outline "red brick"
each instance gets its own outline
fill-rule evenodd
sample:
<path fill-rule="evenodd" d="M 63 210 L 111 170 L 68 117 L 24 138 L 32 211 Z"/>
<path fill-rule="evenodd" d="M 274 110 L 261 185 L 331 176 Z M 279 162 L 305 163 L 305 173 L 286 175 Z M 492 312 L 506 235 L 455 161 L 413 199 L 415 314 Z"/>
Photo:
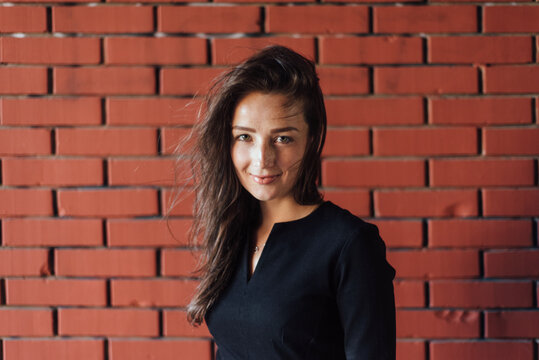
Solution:
<path fill-rule="evenodd" d="M 174 178 L 175 158 L 154 158 L 152 159 L 138 159 L 134 160 L 128 159 L 109 159 L 108 166 L 109 185 L 134 185 L 157 186 L 170 186 L 174 185 Z"/>
<path fill-rule="evenodd" d="M 168 337 L 212 337 L 204 322 L 201 326 L 194 326 L 190 324 L 187 320 L 186 312 L 177 310 L 163 310 L 163 319 L 164 335 Z"/>
<path fill-rule="evenodd" d="M 17 94 L 45 94 L 47 91 L 47 76 L 46 69 L 39 67 L 0 67 L 0 95 Z"/>
<path fill-rule="evenodd" d="M 172 249 L 168 250 L 164 250 L 162 253 L 162 270 L 161 272 L 163 276 L 180 276 L 191 277 L 195 275 L 195 271 L 197 267 L 197 254 L 193 252 L 195 251 L 190 249 L 184 249 L 180 250 L 176 249 Z"/>
<path fill-rule="evenodd" d="M 539 154 L 539 128 L 533 127 L 535 128 L 485 128 L 482 133 L 483 151 L 484 155 L 535 155 Z"/>
<path fill-rule="evenodd" d="M 157 336 L 159 332 L 159 327 L 158 312 L 154 310 L 138 309 L 91 309 L 69 308 L 62 308 L 58 310 L 58 329 L 59 335 L 66 336 Z"/>
<path fill-rule="evenodd" d="M 340 206 L 348 210 L 357 216 L 370 216 L 370 193 L 366 190 L 337 191 L 335 190 L 324 190 L 324 199 L 331 201 Z"/>
<path fill-rule="evenodd" d="M 222 73 L 225 69 L 217 68 L 166 68 L 161 70 L 160 74 L 161 82 L 160 93 L 166 95 L 202 95 L 207 92 L 211 84 L 212 80 Z"/>
<path fill-rule="evenodd" d="M 464 278 L 472 278 L 479 275 L 479 253 L 475 250 L 409 250 L 389 251 L 387 255 L 390 262 L 397 272 L 396 277 L 402 279 L 410 278 L 425 279 Z"/>
<path fill-rule="evenodd" d="M 2 173 L 3 180 L 5 185 L 23 186 L 70 186 L 99 185 L 103 184 L 102 165 L 101 159 L 60 159 L 56 158 L 36 159 L 7 158 L 3 160 Z"/>
<path fill-rule="evenodd" d="M 516 341 L 512 342 L 506 341 L 487 341 L 445 342 L 430 342 L 430 359 L 435 360 L 446 360 L 461 359 L 465 360 L 474 359 L 486 359 L 497 360 L 511 359 L 533 360 L 533 343 Z"/>
<path fill-rule="evenodd" d="M 403 247 L 407 248 L 414 247 L 421 247 L 423 240 L 423 226 L 421 221 L 417 220 L 406 220 L 408 221 L 396 220 L 373 219 L 368 221 L 370 221 L 379 227 L 381 237 L 382 237 L 388 247 L 393 248 Z"/>
<path fill-rule="evenodd" d="M 528 33 L 539 32 L 539 23 L 537 20 L 539 17 L 539 8 L 533 5 L 529 6 L 513 5 L 503 5 L 501 6 L 485 6 L 484 11 L 483 20 L 484 32 L 491 32 Z"/>
<path fill-rule="evenodd" d="M 34 337 L 53 336 L 53 315 L 51 310 L 19 309 L 12 309 L 4 307 L 0 311 L 0 336 L 4 336 L 8 337 L 15 336 Z M 4 343 L 4 348 L 5 350 L 6 343 Z"/>
<path fill-rule="evenodd" d="M 177 189 L 170 190 L 164 189 L 161 193 L 161 212 L 170 216 L 193 216 L 194 194 L 191 188 L 184 188 L 179 195 Z"/>
<path fill-rule="evenodd" d="M 169 219 L 149 220 L 109 220 L 107 223 L 107 236 L 109 246 L 137 246 L 160 247 L 173 247 L 184 246 L 188 244 L 187 234 L 191 225 L 191 220 L 183 219 L 177 219 L 167 218 Z"/>
<path fill-rule="evenodd" d="M 365 94 L 369 92 L 369 73 L 367 68 L 345 67 L 319 67 L 317 70 L 319 75 L 321 88 L 324 94 L 329 95 L 340 95 L 361 94 Z"/>
<path fill-rule="evenodd" d="M 420 341 L 409 341 L 411 340 L 403 341 L 398 340 L 396 344 L 396 358 L 400 360 L 425 360 L 426 354 L 425 343 Z"/>
<path fill-rule="evenodd" d="M 14 249 L 2 248 L 0 251 L 0 276 L 37 276 L 50 274 L 50 271 L 48 261 L 48 251 L 44 249 Z"/>
<path fill-rule="evenodd" d="M 194 143 L 194 137 L 190 137 L 191 133 L 191 128 L 163 128 L 161 131 L 161 153 L 165 155 L 184 153 L 188 152 Z"/>
<path fill-rule="evenodd" d="M 6 38 L 0 39 L 1 52 L 0 57 L 3 62 L 10 63 L 35 64 L 97 64 L 100 60 L 100 40 L 97 38 Z"/>
<path fill-rule="evenodd" d="M 266 9 L 266 32 L 277 33 L 308 33 L 312 34 L 333 33 L 368 33 L 369 19 L 367 6 L 339 6 L 325 5 L 323 6 L 268 6 Z"/>
<path fill-rule="evenodd" d="M 9 305 L 35 305 L 50 306 L 54 305 L 67 306 L 106 306 L 106 284 L 104 280 L 81 280 L 57 279 L 46 278 L 42 279 L 6 279 L 6 303 Z"/>
<path fill-rule="evenodd" d="M 100 128 L 65 128 L 57 129 L 56 133 L 57 153 L 61 155 L 154 155 L 157 151 L 157 134 L 154 129 L 146 128 Z"/>
<path fill-rule="evenodd" d="M 539 331 L 539 311 L 501 311 L 497 312 L 486 312 L 485 325 L 485 334 L 487 338 L 536 338 Z"/>
<path fill-rule="evenodd" d="M 30 215 L 41 216 L 53 215 L 52 202 L 52 194 L 50 190 L 40 189 L 27 189 L 23 188 L 19 189 L 0 189 L 0 216 L 28 216 Z"/>
<path fill-rule="evenodd" d="M 109 351 L 111 355 L 111 359 L 118 360 L 144 360 L 152 358 L 163 360 L 176 360 L 180 353 L 182 359 L 212 360 L 212 342 L 205 340 L 160 340 L 110 340 Z"/>
<path fill-rule="evenodd" d="M 213 48 L 212 54 L 213 58 L 212 64 L 224 65 L 237 64 L 250 56 L 255 52 L 267 46 L 274 45 L 282 45 L 290 48 L 310 59 L 315 59 L 315 43 L 313 37 L 304 37 L 300 38 L 284 37 L 265 37 L 257 38 L 253 37 L 243 38 L 215 38 L 211 39 Z"/>
<path fill-rule="evenodd" d="M 490 97 L 488 98 L 437 98 L 429 100 L 430 123 L 435 124 L 464 125 L 488 125 L 492 124 L 496 125 L 511 124 L 528 124 L 532 122 L 532 106 L 531 98 L 514 98 Z"/>
<path fill-rule="evenodd" d="M 409 160 L 405 161 L 393 160 L 354 160 L 350 161 L 334 160 L 325 160 L 322 165 L 322 174 L 324 186 L 349 187 L 395 187 L 424 186 L 425 176 L 425 165 L 423 161 L 419 160 Z"/>
<path fill-rule="evenodd" d="M 513 281 L 509 282 L 489 281 L 431 281 L 429 286 L 430 302 L 430 307 L 447 307 L 470 308 L 478 308 L 482 309 L 489 308 L 522 308 L 534 306 L 532 297 L 533 289 L 531 282 L 517 282 Z"/>
<path fill-rule="evenodd" d="M 0 6 L 0 33 L 27 32 L 44 32 L 47 30 L 46 17 L 46 11 L 45 7 L 37 6 Z"/>
<path fill-rule="evenodd" d="M 501 189 L 483 190 L 483 212 L 485 216 L 537 216 L 539 213 L 539 189 L 535 188 L 530 189 Z"/>
<path fill-rule="evenodd" d="M 403 281 L 394 281 L 395 300 L 397 308 L 412 307 L 425 307 L 425 287 L 423 281 L 409 281 L 405 280 Z"/>
<path fill-rule="evenodd" d="M 51 153 L 51 137 L 49 129 L 32 129 L 28 128 L 24 129 L 5 128 L 0 130 L 0 155 L 43 155 Z"/>
<path fill-rule="evenodd" d="M 477 132 L 475 128 L 469 127 L 449 127 L 445 128 L 439 127 L 435 128 L 423 127 L 416 128 L 398 128 L 388 129 L 376 128 L 373 132 L 373 145 L 374 154 L 380 156 L 391 156 L 416 155 L 420 156 L 431 155 L 464 155 L 477 153 Z"/>
<path fill-rule="evenodd" d="M 422 63 L 422 40 L 418 37 L 409 37 L 381 36 L 379 37 L 343 37 L 339 38 L 331 37 L 322 37 L 320 40 L 320 64 L 391 64 Z"/>
<path fill-rule="evenodd" d="M 102 190 L 62 190 L 58 191 L 58 211 L 60 216 L 104 217 L 119 217 L 156 215 L 158 213 L 157 194 L 155 190 L 149 189 L 106 189 Z"/>
<path fill-rule="evenodd" d="M 116 95 L 120 94 L 133 95 L 139 94 L 144 95 L 155 93 L 155 73 L 154 69 L 147 67 L 94 67 L 92 68 L 55 68 L 53 72 L 54 80 L 53 89 L 55 94 L 96 95 Z"/>
<path fill-rule="evenodd" d="M 88 6 L 54 6 L 52 9 L 52 26 L 53 32 L 74 33 L 125 33 L 148 32 L 154 31 L 152 7 L 148 6 L 96 6 L 92 7 Z"/>
<path fill-rule="evenodd" d="M 532 229 L 532 223 L 528 220 L 513 220 L 461 219 L 449 220 L 430 220 L 428 229 L 429 247 L 468 247 L 491 248 L 524 247 L 533 246 Z"/>
<path fill-rule="evenodd" d="M 517 186 L 534 185 L 535 169 L 533 159 L 473 159 L 469 160 L 459 159 L 429 159 L 429 167 L 430 185 L 435 187 L 448 186 Z"/>
<path fill-rule="evenodd" d="M 370 150 L 370 140 L 369 131 L 366 129 L 338 129 L 332 128 L 327 131 L 327 133 L 323 151 L 323 156 L 345 156 L 368 155 Z"/>
<path fill-rule="evenodd" d="M 108 98 L 106 102 L 107 118 L 108 125 L 150 125 L 154 126 L 163 125 L 189 125 L 194 124 L 200 104 L 190 99 L 160 98 Z"/>
<path fill-rule="evenodd" d="M 328 125 L 333 126 L 364 125 L 395 125 L 422 124 L 424 119 L 424 111 L 422 98 L 417 97 L 408 97 L 404 98 L 355 98 L 329 99 L 325 100 L 328 119 Z"/>
<path fill-rule="evenodd" d="M 158 31 L 170 33 L 255 33 L 260 31 L 261 27 L 260 11 L 259 7 L 251 6 L 189 6 L 185 7 L 167 6 L 160 6 L 158 9 Z"/>
<path fill-rule="evenodd" d="M 39 126 L 74 125 L 99 125 L 101 122 L 101 106 L 99 98 L 26 98 L 22 99 L 16 98 L 7 98 L 0 100 L 0 123 L 6 125 L 20 125 L 24 126 L 33 125 Z"/>
<path fill-rule="evenodd" d="M 375 93 L 384 94 L 471 94 L 478 92 L 478 80 L 477 71 L 474 67 L 454 66 L 418 66 L 414 67 L 379 67 L 374 69 L 374 89 Z"/>
<path fill-rule="evenodd" d="M 451 310 L 403 310 L 397 311 L 396 317 L 397 327 L 397 338 L 428 338 L 432 339 L 455 338 L 472 338 L 479 337 L 480 325 L 480 317 L 479 312 L 464 310 Z"/>
<path fill-rule="evenodd" d="M 156 306 L 175 307 L 183 307 L 188 304 L 192 296 L 197 285 L 197 282 L 192 280 L 160 279 L 158 280 L 112 280 L 111 284 L 112 302 L 112 306 L 135 306 L 152 307 Z"/>
<path fill-rule="evenodd" d="M 485 277 L 518 278 L 535 278 L 539 276 L 539 268 L 537 265 L 539 262 L 539 250 L 507 250 L 505 251 L 499 250 L 497 251 L 490 251 L 485 253 L 484 263 L 485 273 Z"/>
<path fill-rule="evenodd" d="M 64 339 L 44 340 L 29 340 L 11 339 L 9 340 L 4 340 L 4 353 L 6 359 L 29 360 L 35 360 L 36 358 L 45 359 L 63 360 L 82 359 L 104 360 L 104 341 L 95 339 L 79 340 Z"/>
<path fill-rule="evenodd" d="M 488 67 L 485 69 L 484 82 L 484 89 L 486 93 L 504 94 L 521 93 L 539 93 L 539 65 L 516 66 L 506 65 L 501 65 L 499 66 Z"/>
<path fill-rule="evenodd" d="M 104 39 L 105 53 L 105 63 L 112 64 L 205 64 L 207 59 L 206 40 L 201 38 L 157 38 L 135 37 L 123 37 L 119 38 L 113 37 Z"/>

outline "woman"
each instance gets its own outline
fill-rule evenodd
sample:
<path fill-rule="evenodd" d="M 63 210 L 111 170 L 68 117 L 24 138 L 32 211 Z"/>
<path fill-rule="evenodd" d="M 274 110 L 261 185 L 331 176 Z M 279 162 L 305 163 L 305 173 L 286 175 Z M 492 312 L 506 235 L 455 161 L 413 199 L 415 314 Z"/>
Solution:
<path fill-rule="evenodd" d="M 273 46 L 259 52 L 221 77 L 209 92 L 204 113 L 195 129 L 197 140 L 193 156 L 196 195 L 194 224 L 192 237 L 200 240 L 203 250 L 200 285 L 188 308 L 188 315 L 192 322 L 199 324 L 205 319 L 218 347 L 217 360 L 259 359 L 395 359 L 395 312 L 392 280 L 396 272 L 385 260 L 385 247 L 376 228 L 330 202 L 324 202 L 317 186 L 321 171 L 321 154 L 326 131 L 326 118 L 323 97 L 313 63 L 285 47 Z"/>

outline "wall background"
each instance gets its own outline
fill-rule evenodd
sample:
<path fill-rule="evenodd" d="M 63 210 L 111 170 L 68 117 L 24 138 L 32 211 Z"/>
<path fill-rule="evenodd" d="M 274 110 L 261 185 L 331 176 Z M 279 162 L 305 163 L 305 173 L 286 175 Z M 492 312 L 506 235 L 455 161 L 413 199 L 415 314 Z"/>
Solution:
<path fill-rule="evenodd" d="M 140 359 L 212 359 L 212 343 L 205 328 L 193 330 L 185 322 L 184 306 L 197 281 L 189 274 L 194 262 L 183 236 L 190 223 L 190 198 L 176 206 L 169 223 L 178 239 L 171 237 L 162 218 L 168 205 L 173 182 L 173 147 L 193 123 L 195 106 L 186 106 L 195 94 L 202 94 L 209 80 L 225 68 L 271 42 L 287 45 L 316 60 L 327 101 L 329 128 L 322 183 L 327 198 L 378 224 L 387 244 L 389 260 L 396 269 L 398 360 L 493 359 L 539 359 L 538 250 L 539 64 L 539 7 L 537 2 L 404 1 L 398 4 L 388 1 L 293 2 L 239 0 L 235 2 L 117 1 L 106 2 L 17 0 L 0 3 L 0 236 L 0 360 L 51 359 L 135 360 Z"/>

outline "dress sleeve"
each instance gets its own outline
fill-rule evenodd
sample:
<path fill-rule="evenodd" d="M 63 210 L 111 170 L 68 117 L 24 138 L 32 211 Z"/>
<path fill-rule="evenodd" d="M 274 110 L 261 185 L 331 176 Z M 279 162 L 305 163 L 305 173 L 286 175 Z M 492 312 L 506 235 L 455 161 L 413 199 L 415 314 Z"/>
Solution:
<path fill-rule="evenodd" d="M 358 233 L 350 238 L 342 248 L 335 270 L 336 300 L 341 323 L 343 328 L 346 359 L 363 360 L 395 360 L 396 335 L 394 291 L 392 281 L 396 272 L 386 260 L 385 253 L 385 245 L 379 235 L 377 227 L 371 224 L 364 224 Z"/>

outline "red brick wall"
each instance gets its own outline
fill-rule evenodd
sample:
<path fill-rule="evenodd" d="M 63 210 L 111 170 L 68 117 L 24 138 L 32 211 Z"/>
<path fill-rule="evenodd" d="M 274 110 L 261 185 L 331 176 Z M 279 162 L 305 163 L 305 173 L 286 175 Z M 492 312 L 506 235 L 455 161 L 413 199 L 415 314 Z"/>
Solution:
<path fill-rule="evenodd" d="M 327 101 L 329 130 L 323 166 L 323 186 L 327 198 L 378 224 L 388 247 L 388 257 L 397 270 L 396 288 L 398 360 L 495 359 L 537 359 L 539 258 L 537 220 L 539 213 L 538 162 L 539 150 L 538 102 L 539 84 L 539 3 L 521 0 L 515 5 L 504 2 L 433 1 L 429 3 L 378 1 L 313 2 L 301 0 L 289 6 L 278 0 L 263 3 L 239 0 L 232 4 L 142 0 L 141 7 L 128 0 L 90 5 L 84 1 L 12 0 L 13 6 L 0 5 L 0 236 L 0 360 L 46 359 L 63 360 L 211 359 L 212 345 L 207 330 L 188 328 L 183 309 L 196 282 L 189 274 L 194 262 L 185 242 L 190 199 L 176 208 L 169 223 L 177 239 L 172 238 L 162 220 L 174 182 L 172 149 L 193 122 L 192 94 L 203 94 L 209 78 L 268 43 L 285 44 L 316 60 Z"/>

